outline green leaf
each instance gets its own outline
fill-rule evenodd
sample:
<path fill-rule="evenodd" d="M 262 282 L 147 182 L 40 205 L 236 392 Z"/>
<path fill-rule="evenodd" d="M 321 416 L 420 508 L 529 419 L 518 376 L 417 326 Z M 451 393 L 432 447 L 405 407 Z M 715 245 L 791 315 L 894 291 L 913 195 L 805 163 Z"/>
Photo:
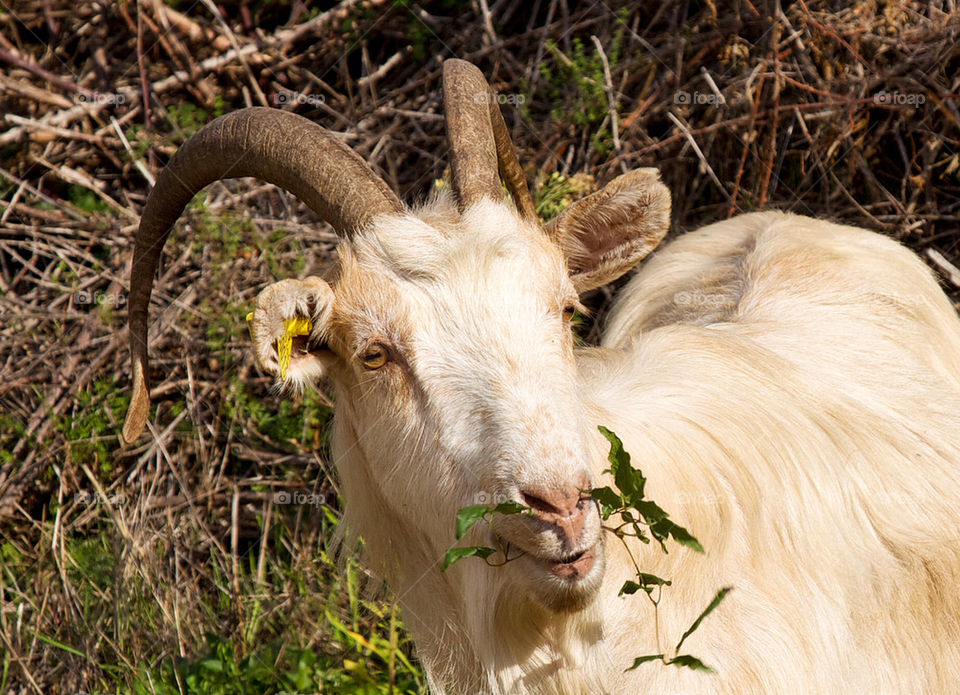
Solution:
<path fill-rule="evenodd" d="M 487 505 L 475 505 L 462 508 L 458 511 L 456 519 L 456 539 L 460 540 L 473 525 L 484 518 L 484 516 L 492 511 Z"/>
<path fill-rule="evenodd" d="M 664 661 L 664 654 L 655 654 L 638 657 L 636 658 L 633 663 L 625 672 L 636 669 L 639 666 L 644 663 L 657 660 Z"/>
<path fill-rule="evenodd" d="M 716 673 L 714 669 L 704 663 L 699 659 L 690 655 L 680 655 L 666 662 L 668 665 L 674 665 L 678 667 L 686 667 L 693 670 L 702 671 L 709 673 Z"/>
<path fill-rule="evenodd" d="M 486 505 L 475 505 L 462 508 L 458 511 L 456 521 L 456 539 L 460 540 L 470 528 L 489 514 L 499 514 L 510 515 L 528 511 L 530 508 L 516 501 L 508 500 L 492 508 Z"/>
<path fill-rule="evenodd" d="M 649 593 L 650 589 L 638 583 L 628 579 L 623 585 L 618 593 L 618 596 L 635 594 L 639 590 L 643 589 Z"/>
<path fill-rule="evenodd" d="M 623 507 L 623 501 L 619 494 L 618 494 L 609 487 L 600 487 L 589 490 L 589 495 L 600 504 L 603 519 L 606 520 L 617 510 Z"/>
<path fill-rule="evenodd" d="M 644 573 L 637 574 L 640 583 L 630 580 L 626 581 L 620 590 L 618 596 L 635 594 L 637 591 L 642 590 L 651 595 L 654 586 L 672 586 L 671 581 L 663 579 L 655 575 Z"/>
<path fill-rule="evenodd" d="M 636 500 L 631 505 L 645 520 L 648 525 L 650 525 L 652 531 L 654 525 L 663 520 L 667 519 L 668 515 L 666 511 L 661 508 L 654 502 L 650 500 Z"/>
<path fill-rule="evenodd" d="M 459 547 L 451 548 L 446 551 L 445 557 L 442 566 L 442 571 L 446 571 L 449 567 L 463 558 L 475 556 L 485 559 L 496 552 L 493 548 L 482 546 L 469 546 L 467 547 Z"/>
<path fill-rule="evenodd" d="M 492 513 L 508 515 L 511 515 L 520 513 L 530 511 L 530 507 L 524 505 L 515 501 L 509 500 L 499 504 L 492 509 Z"/>
<path fill-rule="evenodd" d="M 705 618 L 718 607 L 732 589 L 732 587 L 724 587 L 719 590 L 705 610 L 700 614 L 691 626 L 683 635 L 677 645 L 675 651 L 679 651 L 684 642 L 700 625 Z"/>
<path fill-rule="evenodd" d="M 661 578 L 655 575 L 641 572 L 638 576 L 642 584 L 649 586 L 660 585 L 671 586 L 673 582 Z"/>
<path fill-rule="evenodd" d="M 675 541 L 700 553 L 704 553 L 703 547 L 696 538 L 683 527 L 676 524 L 667 517 L 650 525 L 651 532 L 660 543 L 666 553 L 666 548 L 662 542 L 671 536 Z"/>
<path fill-rule="evenodd" d="M 680 544 L 690 548 L 701 554 L 705 552 L 703 547 L 698 540 L 683 527 L 676 524 L 671 521 L 672 527 L 669 532 L 671 537 Z"/>
<path fill-rule="evenodd" d="M 628 500 L 639 500 L 643 498 L 646 480 L 640 470 L 632 468 L 630 461 L 630 455 L 626 452 L 620 439 L 615 433 L 603 426 L 598 426 L 599 431 L 612 444 L 607 458 L 611 464 L 611 470 L 617 487 L 624 498 Z"/>
<path fill-rule="evenodd" d="M 613 531 L 623 541 L 625 537 L 634 535 L 642 542 L 649 544 L 650 540 L 640 526 L 645 525 L 653 538 L 657 540 L 663 551 L 667 552 L 665 541 L 671 538 L 679 544 L 703 553 L 703 546 L 688 530 L 672 521 L 667 512 L 654 502 L 644 497 L 646 479 L 640 470 L 632 468 L 629 456 L 617 434 L 600 425 L 599 430 L 610 443 L 609 461 L 611 469 L 603 472 L 611 474 L 614 479 L 615 489 L 609 487 L 595 488 L 589 492 L 600 506 L 604 521 L 616 513 L 623 523 Z M 628 671 L 646 662 L 659 660 L 664 663 L 710 673 L 716 672 L 698 658 L 688 654 L 680 654 L 668 660 L 663 653 L 637 657 Z M 671 582 L 655 575 L 637 571 L 637 581 L 628 580 L 621 586 L 618 596 L 633 595 L 642 590 L 651 598 L 654 587 L 672 586 Z M 729 591 L 729 587 L 720 590 L 681 638 L 674 653 L 678 653 L 686 639 L 700 626 L 702 622 L 723 600 Z M 634 511 L 641 517 L 636 517 Z"/>
<path fill-rule="evenodd" d="M 629 464 L 629 454 L 626 452 L 620 439 L 613 431 L 601 425 L 597 428 L 603 436 L 611 443 L 611 449 L 608 455 L 608 460 L 612 463 L 619 463 L 625 460 Z"/>

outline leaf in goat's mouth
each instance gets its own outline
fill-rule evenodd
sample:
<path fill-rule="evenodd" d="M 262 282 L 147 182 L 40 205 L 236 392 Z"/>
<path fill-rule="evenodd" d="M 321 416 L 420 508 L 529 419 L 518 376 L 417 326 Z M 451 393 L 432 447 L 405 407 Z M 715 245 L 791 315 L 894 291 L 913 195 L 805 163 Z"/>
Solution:
<path fill-rule="evenodd" d="M 475 505 L 461 508 L 457 514 L 455 535 L 458 540 L 462 539 L 469 529 L 479 522 L 484 521 L 490 526 L 490 530 L 499 550 L 503 552 L 504 558 L 502 565 L 520 556 L 510 557 L 509 553 L 510 543 L 504 543 L 494 529 L 492 523 L 492 517 L 496 514 L 511 515 L 525 512 L 532 513 L 529 507 L 512 500 L 508 500 L 497 504 L 494 508 L 487 505 Z M 447 550 L 442 566 L 443 572 L 456 562 L 466 557 L 476 556 L 482 558 L 486 562 L 489 557 L 495 553 L 497 549 L 484 546 L 472 546 L 468 547 L 455 547 Z"/>
<path fill-rule="evenodd" d="M 445 571 L 454 563 L 466 557 L 476 556 L 485 559 L 494 553 L 496 549 L 480 546 L 470 546 L 468 547 L 457 547 L 448 549 L 442 564 L 442 570 Z"/>

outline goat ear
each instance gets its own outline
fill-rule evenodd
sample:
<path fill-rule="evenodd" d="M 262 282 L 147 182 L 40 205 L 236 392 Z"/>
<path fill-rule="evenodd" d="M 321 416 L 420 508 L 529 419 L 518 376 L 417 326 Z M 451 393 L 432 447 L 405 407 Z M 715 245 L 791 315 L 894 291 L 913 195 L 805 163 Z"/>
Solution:
<path fill-rule="evenodd" d="M 262 369 L 276 378 L 278 386 L 283 390 L 302 391 L 305 386 L 311 386 L 324 376 L 330 352 L 326 345 L 326 335 L 334 297 L 331 287 L 322 278 L 311 276 L 306 278 L 282 280 L 267 287 L 258 295 L 254 312 L 247 318 L 257 360 Z"/>
<path fill-rule="evenodd" d="M 546 226 L 546 232 L 563 250 L 574 286 L 579 293 L 601 286 L 616 279 L 634 267 L 660 243 L 669 228 L 671 199 L 669 191 L 660 180 L 658 169 L 646 168 L 629 172 L 615 179 L 599 191 L 571 204 Z"/>

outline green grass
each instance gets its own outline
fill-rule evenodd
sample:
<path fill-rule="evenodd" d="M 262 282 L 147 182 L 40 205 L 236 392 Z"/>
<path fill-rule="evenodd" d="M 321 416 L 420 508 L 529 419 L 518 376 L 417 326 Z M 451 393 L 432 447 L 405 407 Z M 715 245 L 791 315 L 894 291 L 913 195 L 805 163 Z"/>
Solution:
<path fill-rule="evenodd" d="M 553 171 L 549 176 L 542 176 L 538 178 L 535 194 L 535 208 L 542 221 L 547 222 L 555 217 L 573 202 L 589 193 L 594 180 L 588 175 L 581 174 L 571 177 L 567 177 Z"/>
<path fill-rule="evenodd" d="M 284 398 L 278 402 L 268 403 L 264 401 L 261 393 L 252 389 L 249 385 L 237 378 L 232 380 L 223 405 L 226 417 L 241 424 L 244 432 L 259 441 L 290 451 L 316 450 L 325 451 L 327 442 L 326 437 L 333 411 L 319 394 L 307 392 L 301 399 Z"/>
<path fill-rule="evenodd" d="M 88 213 L 106 213 L 110 211 L 110 207 L 90 189 L 74 184 L 69 186 L 68 191 L 68 196 L 71 203 L 81 210 Z"/>
<path fill-rule="evenodd" d="M 67 441 L 67 453 L 73 461 L 88 463 L 105 474 L 112 473 L 111 450 L 116 448 L 116 422 L 122 421 L 129 403 L 129 396 L 112 378 L 95 381 L 92 389 L 82 390 L 77 393 L 76 402 L 62 417 L 55 417 L 56 425 Z"/>
<path fill-rule="evenodd" d="M 205 560 L 201 552 L 195 559 L 194 572 L 184 571 L 179 582 L 161 581 L 174 544 L 186 549 L 179 541 L 161 540 L 136 554 L 109 520 L 101 517 L 90 529 L 61 529 L 64 561 L 62 575 L 49 553 L 36 555 L 12 539 L 0 544 L 0 580 L 12 605 L 28 606 L 27 619 L 9 639 L 36 642 L 69 673 L 88 673 L 83 692 L 147 695 L 259 695 L 265 693 L 354 693 L 413 694 L 426 692 L 424 677 L 414 658 L 397 606 L 388 600 L 363 598 L 360 569 L 352 558 L 340 564 L 322 548 L 310 547 L 294 529 L 296 510 L 277 507 L 264 556 L 255 544 L 240 554 L 235 591 L 224 558 L 212 550 Z M 68 586 L 74 611 L 36 626 L 30 618 L 35 611 L 43 611 L 44 599 Z M 323 538 L 329 538 L 339 521 L 331 508 L 313 510 Z M 42 534 L 49 544 L 54 529 L 48 521 Z M 179 602 L 179 629 L 174 623 L 173 602 Z M 6 691 L 0 672 L 0 693 Z"/>
<path fill-rule="evenodd" d="M 184 141 L 195 133 L 205 124 L 224 113 L 225 103 L 222 96 L 216 96 L 213 110 L 210 112 L 191 103 L 187 102 L 170 105 L 167 110 L 171 124 L 181 133 L 171 136 L 171 140 L 179 144 L 178 140 Z"/>
<path fill-rule="evenodd" d="M 540 75 L 545 84 L 546 97 L 552 105 L 551 114 L 556 122 L 570 124 L 591 134 L 591 141 L 598 156 L 606 156 L 613 148 L 611 124 L 605 122 L 610 112 L 602 59 L 592 44 L 585 43 L 579 38 L 574 38 L 571 43 L 572 50 L 569 55 L 562 51 L 556 40 L 548 39 L 545 44 L 549 58 L 539 65 Z M 617 26 L 610 44 L 605 50 L 611 72 L 615 71 L 616 64 L 620 60 L 629 12 L 625 8 L 618 12 Z"/>
<path fill-rule="evenodd" d="M 34 438 L 28 435 L 26 423 L 19 417 L 15 415 L 6 413 L 0 413 L 0 464 L 12 464 L 16 462 L 13 453 L 14 448 L 19 442 L 25 438 L 29 439 L 32 447 L 35 443 Z"/>

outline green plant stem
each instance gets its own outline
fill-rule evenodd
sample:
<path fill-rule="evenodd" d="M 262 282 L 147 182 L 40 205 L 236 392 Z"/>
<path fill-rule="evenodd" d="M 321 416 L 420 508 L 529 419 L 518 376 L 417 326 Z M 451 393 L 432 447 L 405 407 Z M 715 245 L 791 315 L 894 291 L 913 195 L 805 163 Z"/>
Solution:
<path fill-rule="evenodd" d="M 637 537 L 633 534 L 626 534 L 620 531 L 622 525 L 616 529 L 605 526 L 601 526 L 602 529 L 611 533 L 620 540 L 630 559 L 635 569 L 636 576 L 641 580 L 641 585 L 646 586 L 642 579 L 642 574 L 638 563 L 624 537 L 626 535 L 631 535 Z M 644 591 L 653 605 L 654 609 L 656 652 L 662 653 L 659 629 L 659 611 L 658 607 L 662 595 L 663 585 L 658 585 L 658 598 L 654 600 L 651 592 Z"/>
<path fill-rule="evenodd" d="M 495 540 L 498 550 L 504 555 L 504 561 L 499 563 L 494 563 L 490 562 L 489 558 L 483 558 L 484 562 L 491 567 L 499 567 L 504 565 L 511 561 L 515 560 L 525 554 L 521 549 L 520 554 L 513 557 L 509 557 L 510 543 L 503 544 L 502 540 L 495 530 L 492 523 L 492 515 L 489 517 L 483 517 L 488 526 Z"/>

